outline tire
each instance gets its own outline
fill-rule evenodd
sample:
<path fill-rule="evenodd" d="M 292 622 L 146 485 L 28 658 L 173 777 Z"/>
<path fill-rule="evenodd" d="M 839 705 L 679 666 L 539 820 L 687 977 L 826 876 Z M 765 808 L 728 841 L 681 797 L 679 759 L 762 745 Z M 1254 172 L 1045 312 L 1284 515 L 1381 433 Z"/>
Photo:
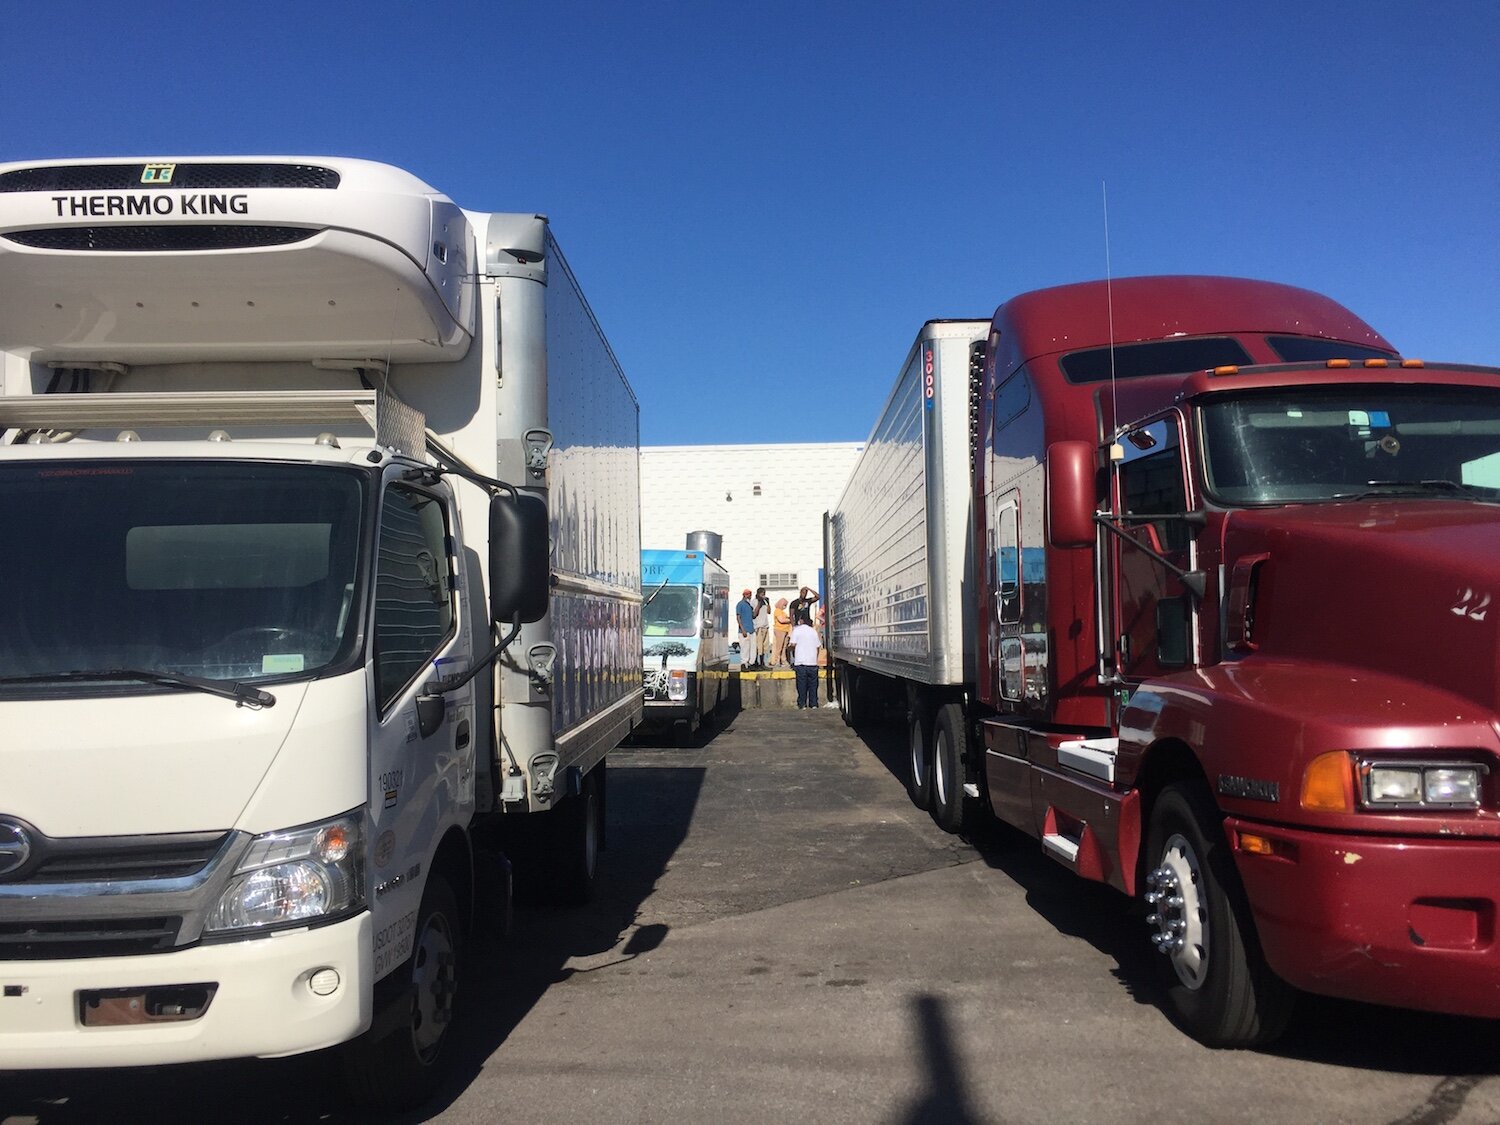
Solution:
<path fill-rule="evenodd" d="M 857 725 L 854 697 L 855 680 L 853 671 L 846 665 L 838 666 L 837 689 L 840 716 L 846 726 L 853 728 Z"/>
<path fill-rule="evenodd" d="M 580 793 L 566 800 L 546 815 L 559 818 L 554 823 L 550 841 L 552 878 L 549 898 L 559 906 L 582 906 L 591 901 L 597 882 L 598 858 L 603 838 L 603 804 L 600 781 L 601 763 L 583 777 Z"/>
<path fill-rule="evenodd" d="M 1272 1042 L 1287 1028 L 1296 992 L 1270 970 L 1261 951 L 1249 907 L 1221 829 L 1219 812 L 1201 784 L 1176 784 L 1165 789 L 1156 800 L 1150 819 L 1145 893 L 1156 947 L 1168 1011 L 1177 1025 L 1204 1044 L 1213 1047 L 1250 1047 Z"/>
<path fill-rule="evenodd" d="M 343 1048 L 342 1058 L 346 1090 L 356 1105 L 383 1111 L 416 1109 L 432 1097 L 442 1076 L 441 1065 L 461 987 L 462 922 L 454 893 L 440 874 L 430 877 L 423 896 L 414 933 L 412 956 L 395 973 L 403 979 L 386 1019 L 378 1012 L 372 1029 Z"/>
<path fill-rule="evenodd" d="M 946 832 L 959 833 L 967 828 L 972 817 L 971 802 L 964 793 L 965 770 L 964 765 L 968 750 L 967 725 L 961 704 L 950 702 L 939 707 L 932 728 L 931 755 L 931 799 L 930 812 L 935 823 Z"/>
<path fill-rule="evenodd" d="M 931 809 L 932 791 L 931 744 L 931 715 L 920 703 L 913 711 L 908 723 L 908 753 L 907 786 L 909 795 L 914 805 L 925 811 Z"/>

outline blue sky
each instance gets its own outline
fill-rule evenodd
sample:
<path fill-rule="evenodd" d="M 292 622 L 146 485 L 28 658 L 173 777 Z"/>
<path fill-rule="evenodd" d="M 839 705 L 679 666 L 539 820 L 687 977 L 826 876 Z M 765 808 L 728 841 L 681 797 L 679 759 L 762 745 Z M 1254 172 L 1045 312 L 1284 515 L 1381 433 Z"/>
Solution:
<path fill-rule="evenodd" d="M 545 211 L 636 390 L 644 444 L 864 440 L 919 324 L 931 317 L 985 316 L 1016 292 L 1105 275 L 1102 185 L 1107 185 L 1112 274 L 1229 273 L 1319 289 L 1352 308 L 1410 356 L 1500 364 L 1500 6 L 1490 2 L 1367 2 L 955 3 L 680 0 L 513 0 L 489 3 L 141 3 L 8 2 L 5 22 L 12 49 L 0 82 L 0 159 L 227 153 L 342 154 L 403 165 L 469 209 Z"/>

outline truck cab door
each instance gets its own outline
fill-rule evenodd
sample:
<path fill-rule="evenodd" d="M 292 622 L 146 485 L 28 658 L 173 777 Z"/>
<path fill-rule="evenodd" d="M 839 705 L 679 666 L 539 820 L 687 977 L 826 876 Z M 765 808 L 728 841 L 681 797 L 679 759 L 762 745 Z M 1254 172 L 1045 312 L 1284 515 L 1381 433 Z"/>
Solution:
<path fill-rule="evenodd" d="M 445 485 L 427 489 L 391 475 L 386 478 L 380 502 L 370 624 L 371 684 L 374 711 L 370 737 L 371 901 L 375 924 L 377 977 L 400 963 L 410 948 L 410 934 L 435 845 L 449 825 L 467 822 L 474 803 L 476 745 L 473 681 L 441 696 L 431 689 L 440 676 L 467 671 L 473 652 L 460 595 L 460 555 L 451 495 Z"/>
<path fill-rule="evenodd" d="M 1114 507 L 1127 538 L 1109 537 L 1113 627 L 1117 671 L 1122 678 L 1138 682 L 1188 665 L 1193 654 L 1193 602 L 1176 575 L 1133 542 L 1150 549 L 1184 571 L 1192 569 L 1194 528 L 1180 519 L 1132 520 L 1127 517 L 1181 514 L 1188 509 L 1188 492 L 1182 453 L 1180 418 L 1174 414 L 1135 428 L 1122 435 L 1123 458 L 1114 464 Z"/>

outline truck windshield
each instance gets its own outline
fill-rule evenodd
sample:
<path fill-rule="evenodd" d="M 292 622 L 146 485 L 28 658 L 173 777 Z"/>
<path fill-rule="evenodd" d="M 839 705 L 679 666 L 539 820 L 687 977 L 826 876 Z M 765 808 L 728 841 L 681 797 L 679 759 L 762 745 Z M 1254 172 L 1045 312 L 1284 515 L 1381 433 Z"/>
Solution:
<path fill-rule="evenodd" d="M 1211 401 L 1200 407 L 1208 491 L 1217 499 L 1231 504 L 1343 499 L 1400 494 L 1427 496 L 1463 495 L 1492 501 L 1500 496 L 1500 389 L 1421 385 L 1349 385 L 1305 388 L 1282 388 Z"/>
<path fill-rule="evenodd" d="M 643 631 L 646 636 L 663 636 L 688 637 L 697 635 L 700 594 L 696 586 L 665 585 L 643 605 Z"/>
<path fill-rule="evenodd" d="M 353 652 L 358 549 L 365 488 L 362 474 L 345 468 L 221 462 L 50 461 L 0 466 L 0 520 L 7 529 L 5 581 L 0 590 L 0 682 L 59 675 L 58 683 L 89 684 L 87 673 L 133 670 L 238 682 L 308 674 Z M 111 690 L 142 683 L 115 675 Z"/>

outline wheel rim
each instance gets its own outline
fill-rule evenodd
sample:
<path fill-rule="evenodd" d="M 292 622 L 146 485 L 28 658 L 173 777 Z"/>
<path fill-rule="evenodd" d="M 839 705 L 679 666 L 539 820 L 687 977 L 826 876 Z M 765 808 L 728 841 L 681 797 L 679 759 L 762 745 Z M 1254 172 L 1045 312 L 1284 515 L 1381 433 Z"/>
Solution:
<path fill-rule="evenodd" d="M 1210 952 L 1207 910 L 1201 864 L 1191 843 L 1182 834 L 1173 834 L 1166 842 L 1158 865 L 1147 877 L 1148 890 L 1144 899 L 1154 910 L 1147 920 L 1155 929 L 1151 939 L 1156 948 L 1168 957 L 1180 981 L 1191 990 L 1201 988 L 1207 973 Z"/>
<path fill-rule="evenodd" d="M 911 724 L 910 741 L 910 760 L 911 774 L 914 786 L 920 791 L 925 785 L 927 780 L 927 763 L 920 719 L 914 719 Z"/>
<path fill-rule="evenodd" d="M 935 801 L 940 808 L 946 806 L 948 795 L 949 781 L 946 765 L 946 736 L 941 729 L 935 735 L 932 771 Z"/>
<path fill-rule="evenodd" d="M 457 989 L 457 954 L 448 916 L 438 911 L 429 917 L 419 937 L 413 956 L 412 980 L 413 994 L 412 1035 L 416 1054 L 425 1063 L 430 1063 L 437 1056 L 444 1035 L 452 1019 Z"/>

